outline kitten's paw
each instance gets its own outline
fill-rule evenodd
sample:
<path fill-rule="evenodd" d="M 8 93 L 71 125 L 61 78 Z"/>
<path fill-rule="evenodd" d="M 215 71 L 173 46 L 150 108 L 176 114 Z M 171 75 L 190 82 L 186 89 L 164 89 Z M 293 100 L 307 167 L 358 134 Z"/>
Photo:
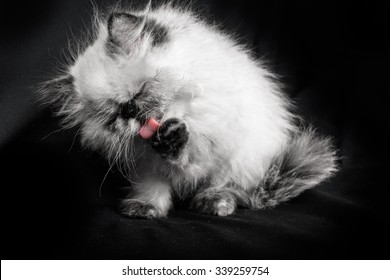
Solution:
<path fill-rule="evenodd" d="M 129 199 L 131 200 L 125 200 L 122 205 L 121 213 L 126 216 L 128 216 L 134 218 L 146 218 L 148 219 L 166 217 L 167 213 L 158 209 L 154 206 L 137 200 L 133 200 Z"/>
<path fill-rule="evenodd" d="M 165 121 L 159 128 L 156 134 L 152 138 L 151 144 L 154 149 L 164 158 L 175 159 L 179 157 L 180 153 L 183 149 L 188 141 L 189 137 L 189 133 L 187 127 L 185 123 L 175 118 L 172 118 Z"/>
<path fill-rule="evenodd" d="M 215 215 L 222 216 L 227 216 L 231 214 L 235 211 L 236 207 L 236 201 L 234 197 L 228 191 L 227 193 L 221 192 L 215 193 L 206 191 L 196 195 L 192 201 L 191 208 L 196 210 L 203 214 Z"/>

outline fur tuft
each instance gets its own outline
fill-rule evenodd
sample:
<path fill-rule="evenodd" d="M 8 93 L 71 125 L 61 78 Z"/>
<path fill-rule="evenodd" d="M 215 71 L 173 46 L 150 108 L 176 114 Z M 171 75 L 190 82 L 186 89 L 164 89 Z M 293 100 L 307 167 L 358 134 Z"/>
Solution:
<path fill-rule="evenodd" d="M 337 158 L 336 151 L 333 147 L 331 139 L 319 136 L 313 129 L 309 128 L 296 134 L 278 157 L 274 159 L 268 171 L 261 182 L 260 187 L 255 189 L 251 195 L 250 202 L 252 208 L 258 209 L 275 206 L 281 202 L 286 201 L 315 186 L 333 175 L 337 170 Z"/>

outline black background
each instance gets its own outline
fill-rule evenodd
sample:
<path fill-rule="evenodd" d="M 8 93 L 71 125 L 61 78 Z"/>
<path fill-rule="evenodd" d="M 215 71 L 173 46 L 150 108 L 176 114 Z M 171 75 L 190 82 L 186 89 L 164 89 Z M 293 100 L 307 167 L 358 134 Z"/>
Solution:
<path fill-rule="evenodd" d="M 63 60 L 68 38 L 80 38 L 89 26 L 92 6 L 90 1 L 48 1 L 2 2 L 0 21 L 0 169 L 2 232 L 1 259 L 116 259 L 120 258 L 135 259 L 189 259 L 193 258 L 210 259 L 389 259 L 389 194 L 387 150 L 389 128 L 388 105 L 389 44 L 388 9 L 377 1 L 353 2 L 337 1 L 198 1 L 196 5 L 202 12 L 223 25 L 225 29 L 236 33 L 244 43 L 248 43 L 255 54 L 266 58 L 274 71 L 283 77 L 287 94 L 295 99 L 300 114 L 324 134 L 333 136 L 341 155 L 341 171 L 335 178 L 274 209 L 259 211 L 239 209 L 235 215 L 223 218 L 199 215 L 188 211 L 185 203 L 178 203 L 168 219 L 146 220 L 133 220 L 120 216 L 116 210 L 117 201 L 123 194 L 120 188 L 127 185 L 116 170 L 110 173 L 103 185 L 102 197 L 99 196 L 99 187 L 108 168 L 106 162 L 94 153 L 82 149 L 78 143 L 77 130 L 59 131 L 58 120 L 51 116 L 51 110 L 34 103 L 34 87 L 53 73 L 59 62 Z M 95 1 L 103 8 L 110 1 Z"/>

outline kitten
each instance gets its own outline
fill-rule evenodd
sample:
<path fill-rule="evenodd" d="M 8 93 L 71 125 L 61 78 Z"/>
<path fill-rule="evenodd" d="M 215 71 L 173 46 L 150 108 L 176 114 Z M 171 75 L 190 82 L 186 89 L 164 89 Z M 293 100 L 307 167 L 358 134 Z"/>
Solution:
<path fill-rule="evenodd" d="M 45 83 L 42 89 L 46 99 L 58 106 L 57 114 L 63 117 L 65 126 L 80 126 L 83 144 L 103 153 L 111 164 L 117 164 L 131 183 L 133 190 L 122 204 L 122 213 L 129 216 L 151 218 L 166 217 L 172 206 L 172 195 L 192 199 L 191 208 L 202 213 L 223 216 L 232 214 L 238 206 L 256 209 L 274 206 L 293 197 L 327 179 L 336 171 L 336 153 L 329 138 L 320 137 L 310 128 L 303 129 L 298 126 L 297 118 L 292 111 L 291 101 L 283 94 L 273 75 L 241 45 L 230 36 L 204 21 L 191 11 L 169 5 L 164 5 L 152 9 L 148 7 L 145 11 L 113 10 L 107 16 L 96 16 L 95 39 L 84 51 L 77 54 L 74 63 L 67 68 L 66 73 Z M 150 140 L 142 139 L 139 135 L 140 127 L 150 118 L 156 119 L 161 125 Z"/>

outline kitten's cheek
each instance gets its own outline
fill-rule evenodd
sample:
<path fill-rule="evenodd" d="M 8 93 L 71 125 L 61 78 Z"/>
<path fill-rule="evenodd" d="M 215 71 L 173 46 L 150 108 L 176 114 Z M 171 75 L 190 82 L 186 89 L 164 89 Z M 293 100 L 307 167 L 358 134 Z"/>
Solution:
<path fill-rule="evenodd" d="M 133 119 L 128 119 L 130 120 L 123 120 L 121 127 L 121 132 L 122 132 L 127 135 L 131 135 L 134 136 L 138 135 L 141 126 L 138 121 L 137 121 Z"/>

